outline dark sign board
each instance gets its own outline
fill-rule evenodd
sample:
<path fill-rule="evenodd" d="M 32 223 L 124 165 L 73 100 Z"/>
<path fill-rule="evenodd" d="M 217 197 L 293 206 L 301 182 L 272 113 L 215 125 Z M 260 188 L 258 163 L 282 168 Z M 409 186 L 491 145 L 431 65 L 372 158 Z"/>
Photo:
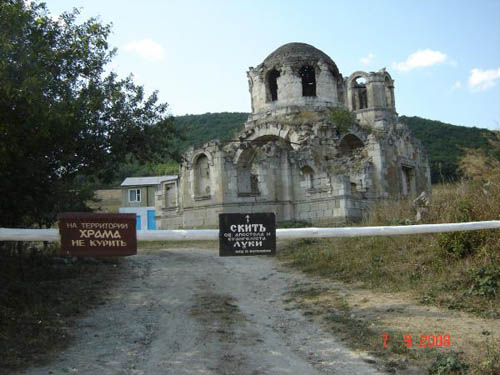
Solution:
<path fill-rule="evenodd" d="M 250 213 L 246 214 L 219 214 L 219 256 L 241 256 L 264 255 L 275 255 L 276 247 L 276 221 L 274 213 Z"/>
<path fill-rule="evenodd" d="M 136 228 L 136 214 L 110 214 L 80 213 L 63 213 L 58 216 L 61 239 L 62 256 L 120 256 L 135 255 L 137 251 Z"/>

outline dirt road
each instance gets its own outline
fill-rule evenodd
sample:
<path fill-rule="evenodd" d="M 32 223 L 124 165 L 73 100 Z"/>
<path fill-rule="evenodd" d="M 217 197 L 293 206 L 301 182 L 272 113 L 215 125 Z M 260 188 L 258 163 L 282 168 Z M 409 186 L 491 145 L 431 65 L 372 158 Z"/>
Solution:
<path fill-rule="evenodd" d="M 140 255 L 125 259 L 123 281 L 111 291 L 111 297 L 77 323 L 75 343 L 46 367 L 28 369 L 24 374 L 176 374 L 347 374 L 358 375 L 383 373 L 369 365 L 370 359 L 359 357 L 348 350 L 323 328 L 308 320 L 299 309 L 291 309 L 286 299 L 291 286 L 304 281 L 304 276 L 283 269 L 272 257 L 245 257 L 219 258 L 216 249 L 177 249 L 159 251 L 152 255 Z"/>

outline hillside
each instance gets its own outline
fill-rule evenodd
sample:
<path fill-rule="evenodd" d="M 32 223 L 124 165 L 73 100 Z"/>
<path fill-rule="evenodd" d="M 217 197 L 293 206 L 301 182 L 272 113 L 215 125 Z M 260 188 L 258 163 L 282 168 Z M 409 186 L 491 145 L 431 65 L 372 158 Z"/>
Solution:
<path fill-rule="evenodd" d="M 491 147 L 489 139 L 499 140 L 498 134 L 489 130 L 472 127 L 459 126 L 422 118 L 416 116 L 412 117 L 400 116 L 400 121 L 408 125 L 415 136 L 422 141 L 429 155 L 431 167 L 431 175 L 433 183 L 444 181 L 455 180 L 460 176 L 458 169 L 459 160 L 465 155 L 465 149 L 481 149 L 500 160 L 500 152 Z"/>
<path fill-rule="evenodd" d="M 464 148 L 481 149 L 500 160 L 500 151 L 490 148 L 489 136 L 499 141 L 498 135 L 490 130 L 471 127 L 459 126 L 422 118 L 401 116 L 400 121 L 408 125 L 417 138 L 421 140 L 429 153 L 431 168 L 432 183 L 444 181 L 456 180 L 460 175 L 458 168 L 459 161 L 465 154 Z M 236 132 L 240 130 L 248 117 L 248 113 L 228 112 L 221 113 L 209 113 L 198 115 L 188 115 L 176 117 L 177 126 L 185 128 L 187 138 L 182 148 L 186 149 L 190 146 L 196 147 L 213 139 L 228 140 L 232 138 Z"/>
<path fill-rule="evenodd" d="M 176 124 L 180 128 L 184 128 L 186 137 L 187 138 L 182 148 L 184 150 L 191 146 L 198 147 L 204 143 L 214 139 L 218 139 L 222 141 L 230 140 L 236 132 L 240 130 L 248 117 L 248 113 L 230 112 L 224 112 L 220 113 L 207 113 L 200 115 L 188 115 L 175 117 Z"/>

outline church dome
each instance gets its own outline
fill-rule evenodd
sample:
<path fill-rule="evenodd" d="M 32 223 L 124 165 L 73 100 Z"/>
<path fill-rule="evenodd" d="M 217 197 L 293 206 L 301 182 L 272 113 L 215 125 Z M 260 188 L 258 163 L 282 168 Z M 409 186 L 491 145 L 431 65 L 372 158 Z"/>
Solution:
<path fill-rule="evenodd" d="M 266 57 L 262 64 L 267 68 L 271 68 L 277 65 L 290 65 L 294 66 L 304 64 L 306 63 L 311 64 L 311 63 L 316 64 L 321 59 L 332 69 L 334 73 L 339 74 L 337 67 L 333 60 L 325 53 L 309 44 L 296 42 L 288 43 L 280 47 Z"/>
<path fill-rule="evenodd" d="M 261 64 L 254 68 L 250 67 L 247 73 L 252 105 L 252 120 L 265 116 L 271 116 L 305 110 L 310 111 L 315 111 L 321 108 L 333 108 L 341 105 L 344 101 L 344 93 L 343 88 L 344 80 L 333 60 L 322 51 L 308 44 L 295 42 L 283 45 L 270 54 Z"/>

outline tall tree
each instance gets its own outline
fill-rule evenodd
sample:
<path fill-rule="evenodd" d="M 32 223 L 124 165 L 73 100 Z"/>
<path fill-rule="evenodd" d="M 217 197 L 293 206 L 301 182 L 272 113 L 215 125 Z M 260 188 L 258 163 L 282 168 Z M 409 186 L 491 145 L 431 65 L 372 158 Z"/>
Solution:
<path fill-rule="evenodd" d="M 120 161 L 130 152 L 140 160 L 168 157 L 177 158 L 175 145 L 178 137 L 171 117 L 167 115 L 167 103 L 158 103 L 157 92 L 146 98 L 143 88 L 134 84 L 131 77 L 120 79 L 113 73 L 106 73 L 105 68 L 115 54 L 115 50 L 109 48 L 107 41 L 111 25 L 104 25 L 92 18 L 82 23 L 77 23 L 78 10 L 62 14 L 57 21 L 52 18 L 44 4 L 26 3 L 22 0 L 0 0 L 0 226 L 49 225 L 55 221 L 58 211 L 85 209 L 85 201 L 91 197 L 90 191 L 80 184 L 75 184 L 75 177 L 93 175 L 104 181 L 112 179 Z"/>

